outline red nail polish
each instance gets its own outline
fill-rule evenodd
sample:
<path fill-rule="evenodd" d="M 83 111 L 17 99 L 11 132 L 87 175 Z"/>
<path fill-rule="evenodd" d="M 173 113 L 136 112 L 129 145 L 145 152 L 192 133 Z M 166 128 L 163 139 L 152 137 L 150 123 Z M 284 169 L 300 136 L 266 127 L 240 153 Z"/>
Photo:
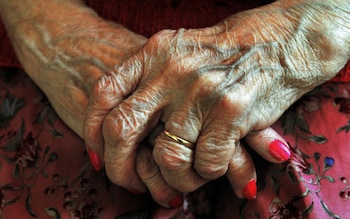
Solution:
<path fill-rule="evenodd" d="M 182 206 L 183 204 L 183 200 L 181 196 L 177 196 L 173 198 L 169 203 L 170 206 L 174 208 L 178 208 Z"/>
<path fill-rule="evenodd" d="M 95 170 L 98 171 L 102 168 L 103 164 L 102 166 L 102 162 L 98 154 L 92 151 L 88 151 L 89 158 L 92 165 Z"/>
<path fill-rule="evenodd" d="M 256 183 L 255 179 L 251 179 L 248 183 L 243 189 L 243 195 L 246 199 L 251 200 L 252 200 L 256 199 L 257 189 Z"/>
<path fill-rule="evenodd" d="M 128 190 L 131 194 L 132 193 L 136 195 L 139 195 L 144 194 L 140 191 L 135 189 L 130 189 Z"/>
<path fill-rule="evenodd" d="M 288 146 L 281 141 L 276 139 L 277 140 L 272 141 L 269 146 L 269 150 L 272 155 L 279 160 L 284 161 L 288 160 L 291 154 L 291 153 Z"/>

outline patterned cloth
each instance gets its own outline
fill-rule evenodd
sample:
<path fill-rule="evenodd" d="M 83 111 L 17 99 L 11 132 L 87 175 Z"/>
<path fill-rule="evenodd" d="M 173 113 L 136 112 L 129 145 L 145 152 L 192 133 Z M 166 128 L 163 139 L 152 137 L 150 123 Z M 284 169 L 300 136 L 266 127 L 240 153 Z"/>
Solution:
<path fill-rule="evenodd" d="M 293 151 L 291 159 L 284 164 L 273 165 L 256 157 L 259 190 L 257 199 L 253 201 L 239 200 L 233 193 L 225 178 L 217 180 L 192 193 L 187 194 L 184 206 L 178 209 L 163 209 L 153 202 L 149 194 L 141 195 L 133 195 L 109 182 L 103 171 L 95 172 L 89 162 L 82 139 L 75 135 L 56 115 L 45 96 L 23 71 L 17 68 L 0 68 L 0 219 L 61 218 L 93 219 L 106 218 L 239 218 L 247 219 L 264 218 L 278 219 L 296 218 L 350 218 L 350 161 L 347 156 L 350 152 L 350 83 L 344 83 L 350 81 L 349 63 L 333 81 L 339 81 L 343 83 L 326 83 L 306 95 L 290 108 L 273 126 L 289 143 Z M 86 0 L 87 4 L 96 9 L 103 18 L 116 21 L 141 34 L 149 36 L 161 29 L 168 28 L 208 26 L 235 12 L 267 3 L 264 1 L 221 1 L 148 0 L 112 1 Z M 0 66 L 20 66 L 14 54 L 4 31 L 0 26 Z M 136 12 L 132 17 L 128 11 Z"/>
<path fill-rule="evenodd" d="M 276 219 L 293 218 L 350 218 L 350 161 L 347 156 L 350 151 L 350 83 L 327 83 L 317 88 L 305 96 L 288 110 L 273 127 L 288 141 L 293 151 L 291 159 L 286 163 L 279 165 L 273 165 L 257 158 L 259 194 L 255 201 L 247 201 L 237 199 L 224 178 L 215 181 L 188 195 L 184 207 L 180 209 L 162 209 L 153 202 L 149 195 L 133 195 L 109 182 L 103 171 L 95 172 L 89 162 L 82 140 L 77 136 L 58 118 L 43 94 L 23 72 L 14 68 L 2 68 L 0 74 L 0 219 L 34 218 L 82 218 L 86 219 L 101 218 L 268 218 Z M 128 212 L 128 216 L 119 216 Z"/>

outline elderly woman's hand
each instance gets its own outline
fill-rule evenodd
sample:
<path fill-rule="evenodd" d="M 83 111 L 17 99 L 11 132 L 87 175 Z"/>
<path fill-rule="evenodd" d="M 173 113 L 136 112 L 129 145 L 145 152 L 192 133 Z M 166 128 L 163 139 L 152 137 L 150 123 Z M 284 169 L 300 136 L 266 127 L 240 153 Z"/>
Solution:
<path fill-rule="evenodd" d="M 178 207 L 182 202 L 181 193 L 177 190 L 169 186 L 162 174 L 158 165 L 153 159 L 152 148 L 141 145 L 138 149 L 136 160 L 136 167 L 138 176 L 147 187 L 155 201 L 166 207 Z M 254 163 L 251 156 L 247 151 L 245 145 L 244 147 L 241 140 L 237 145 L 233 156 L 229 165 L 229 169 L 226 176 L 231 184 L 234 191 L 238 196 L 250 200 L 255 199 L 257 194 L 256 180 L 257 178 Z M 261 154 L 268 154 L 269 148 L 274 151 L 274 162 L 281 162 L 289 157 L 289 153 L 286 147 L 284 153 L 278 152 L 279 144 L 286 144 L 282 138 L 271 127 L 260 131 L 250 133 L 245 139 L 246 143 L 255 149 Z M 177 178 L 177 182 L 185 186 L 189 186 L 193 189 L 200 186 L 207 181 L 205 180 L 199 180 L 196 182 L 189 182 L 187 178 L 180 173 Z M 188 152 L 191 159 L 194 153 L 194 152 L 177 146 L 179 152 L 185 157 Z M 188 167 L 192 162 L 185 163 L 180 159 L 173 161 L 181 163 L 178 165 L 184 165 L 184 169 L 188 168 L 192 170 L 192 167 Z M 152 132 L 151 136 L 157 136 L 163 128 L 160 128 L 158 132 L 154 133 Z M 116 179 L 120 181 L 119 177 L 125 178 L 126 175 L 121 175 Z M 111 173 L 112 179 L 114 176 L 114 171 L 112 168 Z M 151 141 L 149 145 L 154 145 Z M 124 178 L 123 182 L 128 182 Z M 125 187 L 130 188 L 130 184 Z M 130 164 L 131 162 L 125 161 Z"/>
<path fill-rule="evenodd" d="M 215 179 L 225 174 L 231 177 L 241 164 L 239 140 L 252 131 L 262 130 L 270 125 L 294 102 L 302 95 L 321 83 L 334 76 L 343 66 L 349 57 L 349 36 L 336 33 L 349 33 L 348 19 L 349 3 L 344 2 L 302 1 L 278 1 L 268 6 L 238 14 L 213 27 L 196 30 L 163 31 L 152 37 L 140 52 L 116 68 L 114 72 L 101 78 L 97 84 L 90 102 L 86 133 L 91 148 L 100 152 L 99 146 L 103 141 L 99 128 L 103 121 L 104 157 L 107 172 L 112 181 L 124 186 L 138 186 L 125 179 L 126 174 L 134 174 L 134 162 L 137 146 L 159 120 L 163 121 L 168 135 L 162 133 L 157 139 L 152 153 L 167 184 L 180 191 L 192 191 L 208 180 Z M 269 154 L 259 151 L 262 156 L 271 161 L 282 161 L 287 153 L 287 146 L 280 142 L 274 142 Z M 193 143 L 195 148 L 190 148 L 169 137 L 169 133 Z M 124 97 L 129 97 L 118 106 L 112 102 L 119 103 Z M 100 116 L 109 113 L 104 122 Z M 250 170 L 249 179 L 254 177 Z"/>
<path fill-rule="evenodd" d="M 121 63 L 141 48 L 147 39 L 130 31 L 119 25 L 102 19 L 91 9 L 85 6 L 81 0 L 64 0 L 60 1 L 50 0 L 45 1 L 27 0 L 20 1 L 16 0 L 12 1 L 0 0 L 0 14 L 18 58 L 26 72 L 45 93 L 56 111 L 66 124 L 76 132 L 79 136 L 83 136 L 83 123 L 90 90 L 96 80 L 115 65 Z"/>
<path fill-rule="evenodd" d="M 1 15 L 6 26 L 14 47 L 23 66 L 28 74 L 46 94 L 54 108 L 67 125 L 75 131 L 78 135 L 83 136 L 83 123 L 86 108 L 92 84 L 102 75 L 109 71 L 115 64 L 119 64 L 138 50 L 146 42 L 146 38 L 133 33 L 118 25 L 102 20 L 90 9 L 86 7 L 79 1 L 74 0 L 56 1 L 39 1 L 28 0 L 20 2 L 12 1 L 0 1 L 1 6 Z M 137 160 L 140 177 L 149 188 L 157 201 L 166 206 L 177 206 L 178 202 L 170 201 L 180 193 L 166 185 L 158 173 L 158 166 L 152 166 L 153 160 L 146 148 L 141 148 Z M 117 104 L 124 99 L 119 93 L 109 96 L 103 106 Z M 123 177 L 127 179 L 125 182 L 135 179 L 127 172 Z M 93 161 L 99 158 L 91 150 L 89 154 Z M 129 83 L 118 88 L 127 90 L 129 85 L 137 86 Z M 144 184 L 137 179 L 134 182 L 144 189 Z M 165 194 L 161 199 L 159 191 Z M 87 138 L 94 138 L 86 133 Z M 129 161 L 135 165 L 135 160 Z M 102 101 L 106 99 L 96 99 Z"/>

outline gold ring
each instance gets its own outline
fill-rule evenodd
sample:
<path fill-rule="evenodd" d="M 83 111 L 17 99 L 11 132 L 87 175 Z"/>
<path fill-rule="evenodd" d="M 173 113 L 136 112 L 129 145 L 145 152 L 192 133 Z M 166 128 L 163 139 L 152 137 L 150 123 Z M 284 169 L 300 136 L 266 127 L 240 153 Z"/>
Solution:
<path fill-rule="evenodd" d="M 172 134 L 169 132 L 165 130 L 163 130 L 163 133 L 168 137 L 176 142 L 189 148 L 192 149 L 194 148 L 194 143 L 192 143 L 188 141 L 187 140 L 180 137 Z"/>

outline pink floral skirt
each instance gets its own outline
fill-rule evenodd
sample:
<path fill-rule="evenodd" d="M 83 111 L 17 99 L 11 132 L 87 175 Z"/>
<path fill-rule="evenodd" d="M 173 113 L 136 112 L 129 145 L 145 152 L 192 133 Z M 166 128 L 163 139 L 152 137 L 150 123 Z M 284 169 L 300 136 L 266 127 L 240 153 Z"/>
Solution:
<path fill-rule="evenodd" d="M 177 209 L 164 209 L 154 203 L 149 195 L 134 195 L 112 184 L 107 178 L 103 171 L 95 172 L 89 162 L 82 139 L 75 135 L 57 116 L 43 94 L 22 70 L 14 68 L 0 68 L 0 219 L 35 218 L 82 218 L 86 219 L 113 218 L 269 218 L 273 219 L 298 218 L 350 218 L 350 160 L 348 156 L 350 152 L 350 83 L 326 83 L 306 95 L 295 104 L 274 124 L 274 128 L 288 141 L 293 151 L 291 159 L 286 163 L 279 165 L 273 165 L 257 157 L 256 164 L 258 171 L 258 198 L 253 201 L 238 199 L 233 193 L 225 178 L 210 183 L 197 191 L 187 195 L 184 207 Z"/>

